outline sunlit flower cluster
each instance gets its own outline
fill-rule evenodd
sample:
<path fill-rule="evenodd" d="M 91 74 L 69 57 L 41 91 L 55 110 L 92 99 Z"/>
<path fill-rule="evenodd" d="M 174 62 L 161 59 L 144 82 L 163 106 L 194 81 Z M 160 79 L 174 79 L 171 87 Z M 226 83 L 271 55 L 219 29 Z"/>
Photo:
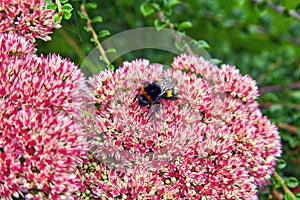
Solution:
<path fill-rule="evenodd" d="M 234 66 L 224 65 L 220 68 L 198 56 L 181 55 L 175 58 L 171 68 L 165 70 L 161 64 L 151 64 L 146 60 L 136 60 L 132 62 L 126 62 L 116 71 L 106 70 L 93 77 L 90 81 L 92 89 L 93 101 L 97 109 L 96 114 L 98 132 L 93 137 L 90 146 L 98 162 L 102 163 L 104 167 L 100 169 L 101 173 L 87 170 L 95 161 L 87 160 L 82 167 L 81 175 L 87 177 L 84 182 L 85 188 L 79 195 L 83 196 L 88 194 L 95 198 L 109 197 L 113 199 L 141 199 L 146 197 L 152 199 L 200 199 L 204 197 L 208 199 L 257 199 L 257 186 L 264 185 L 273 172 L 276 159 L 281 153 L 281 147 L 279 135 L 277 129 L 260 111 L 256 99 L 258 95 L 256 83 L 248 76 L 242 76 Z M 153 83 L 157 78 L 171 77 L 177 80 L 176 90 L 178 94 L 178 100 L 161 99 L 159 109 L 140 106 L 136 97 L 140 93 L 146 82 Z M 107 178 L 91 181 L 104 174 Z M 119 178 L 115 178 L 117 173 L 121 174 Z"/>
<path fill-rule="evenodd" d="M 82 111 L 82 102 L 86 93 L 85 79 L 81 71 L 70 61 L 56 55 L 40 56 L 35 55 L 34 45 L 27 42 L 24 38 L 11 33 L 6 34 L 0 34 L 0 56 L 1 60 L 0 65 L 0 184 L 0 198 L 24 197 L 28 199 L 43 199 L 47 197 L 51 199 L 56 199 L 67 197 L 72 193 L 77 190 L 80 185 L 80 181 L 76 179 L 75 170 L 81 159 L 85 157 L 87 153 L 83 129 L 76 119 Z"/>
<path fill-rule="evenodd" d="M 82 106 L 81 106 L 84 96 L 86 90 L 85 85 L 85 79 L 83 74 L 74 63 L 66 59 L 63 59 L 59 56 L 54 54 L 47 57 L 43 56 L 39 57 L 30 53 L 33 52 L 32 45 L 23 42 L 24 38 L 18 37 L 14 34 L 2 35 L 0 33 L 0 39 L 3 43 L 0 44 L 0 48 L 5 50 L 0 52 L 0 57 L 4 58 L 2 63 L 0 63 L 0 85 L 1 105 L 6 107 L 6 112 L 11 109 L 18 110 L 22 104 L 42 110 L 48 109 L 64 111 L 71 113 L 78 113 Z M 13 39 L 15 39 L 16 44 L 11 45 Z M 16 54 L 11 52 L 21 52 Z"/>
<path fill-rule="evenodd" d="M 38 38 L 45 40 L 50 40 L 51 38 L 48 34 L 52 33 L 52 28 L 59 28 L 60 26 L 59 24 L 55 24 L 52 19 L 54 14 L 54 10 L 46 10 L 46 1 L 42 0 L 0 0 L 0 33 L 15 32 L 29 40 L 33 41 Z"/>

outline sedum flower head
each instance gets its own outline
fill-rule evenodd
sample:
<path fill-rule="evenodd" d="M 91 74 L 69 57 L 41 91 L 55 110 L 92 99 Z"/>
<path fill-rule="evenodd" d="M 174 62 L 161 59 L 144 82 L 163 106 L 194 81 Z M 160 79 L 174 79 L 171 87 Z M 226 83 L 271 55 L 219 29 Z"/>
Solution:
<path fill-rule="evenodd" d="M 24 197 L 27 199 L 57 199 L 67 197 L 79 188 L 80 181 L 76 180 L 75 171 L 76 167 L 79 163 L 79 158 L 85 156 L 86 152 L 86 148 L 82 142 L 82 130 L 75 121 L 66 116 L 52 112 L 51 110 L 40 112 L 26 106 L 23 106 L 18 112 L 5 117 L 1 112 L 0 122 L 0 197 L 8 199 L 15 197 Z"/>
<path fill-rule="evenodd" d="M 80 181 L 76 179 L 75 170 L 81 158 L 85 158 L 87 151 L 83 130 L 77 120 L 81 115 L 86 89 L 85 80 L 81 71 L 70 61 L 54 54 L 47 57 L 35 55 L 33 45 L 15 34 L 0 34 L 1 57 L 0 66 L 0 198 L 10 199 L 25 196 L 25 199 L 66 199 L 80 187 Z"/>
<path fill-rule="evenodd" d="M 52 39 L 48 35 L 52 33 L 52 28 L 59 28 L 60 25 L 54 23 L 52 18 L 54 14 L 54 10 L 46 10 L 46 1 L 40 0 L 0 0 L 0 33 L 16 32 L 20 35 L 26 37 L 24 38 L 34 41 L 36 37 L 42 39 L 46 41 Z"/>
<path fill-rule="evenodd" d="M 208 199 L 257 199 L 257 185 L 263 185 L 273 172 L 276 159 L 281 153 L 280 138 L 276 127 L 266 117 L 262 115 L 255 100 L 258 95 L 256 83 L 248 76 L 242 76 L 234 66 L 222 65 L 220 68 L 198 56 L 181 55 L 175 58 L 171 68 L 165 69 L 161 64 L 151 64 L 146 60 L 137 60 L 130 62 L 126 62 L 116 71 L 107 70 L 96 75 L 90 80 L 92 91 L 93 101 L 97 109 L 96 113 L 97 119 L 96 133 L 92 134 L 91 149 L 99 162 L 105 164 L 105 174 L 122 174 L 120 179 L 108 175 L 105 180 L 98 180 L 94 185 L 85 181 L 85 186 L 92 187 L 88 193 L 98 197 L 122 198 L 133 199 L 137 198 L 166 199 L 199 199 L 204 197 Z M 157 78 L 169 77 L 178 81 L 174 89 L 178 94 L 178 100 L 160 99 L 160 106 L 158 110 L 155 104 L 151 108 L 140 106 L 135 97 L 140 94 L 146 82 L 153 83 Z M 149 182 L 141 187 L 137 193 L 135 188 L 141 183 L 139 179 L 134 177 L 143 177 L 147 173 L 147 180 L 156 180 L 155 184 Z M 95 177 L 86 169 L 87 176 Z M 85 166 L 91 165 L 92 161 L 87 161 Z M 143 187 L 151 187 L 144 191 Z"/>

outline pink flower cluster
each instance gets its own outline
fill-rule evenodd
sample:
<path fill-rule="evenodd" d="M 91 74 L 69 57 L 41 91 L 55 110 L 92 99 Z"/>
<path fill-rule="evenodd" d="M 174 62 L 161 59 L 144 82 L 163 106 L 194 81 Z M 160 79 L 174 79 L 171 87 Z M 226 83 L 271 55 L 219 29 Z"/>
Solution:
<path fill-rule="evenodd" d="M 103 199 L 109 198 L 118 199 L 199 199 L 203 196 L 207 199 L 258 199 L 257 186 L 264 185 L 273 172 L 277 157 L 281 154 L 280 138 L 276 126 L 260 112 L 256 99 L 258 95 L 256 83 L 248 76 L 242 76 L 234 66 L 222 65 L 220 68 L 198 56 L 181 55 L 175 58 L 170 69 L 165 69 L 161 64 L 151 64 L 146 60 L 136 60 L 132 62 L 126 62 L 116 71 L 106 70 L 93 77 L 90 82 L 94 103 L 97 109 L 96 114 L 97 126 L 95 126 L 96 133 L 90 141 L 90 146 L 95 157 L 85 161 L 79 170 L 84 185 L 76 196 Z M 154 108 L 141 107 L 135 98 L 141 91 L 145 82 L 151 82 L 164 77 L 171 77 L 178 81 L 175 89 L 178 93 L 178 100 L 172 100 L 160 99 L 161 106 L 159 110 L 154 112 Z"/>
<path fill-rule="evenodd" d="M 0 147 L 0 198 L 10 199 L 23 196 L 27 199 L 54 199 L 67 198 L 80 187 L 80 181 L 76 179 L 75 171 L 77 166 L 87 154 L 83 127 L 76 121 L 76 116 L 82 112 L 82 102 L 85 97 L 86 86 L 84 76 L 77 66 L 70 61 L 53 54 L 47 57 L 35 55 L 34 45 L 13 33 L 0 34 Z"/>
<path fill-rule="evenodd" d="M 0 0 L 0 33 L 4 33 L 13 32 L 17 33 L 22 36 L 23 36 L 28 40 L 34 41 L 36 37 L 45 40 L 49 40 L 52 38 L 48 35 L 52 33 L 52 28 L 59 28 L 60 25 L 54 23 L 52 18 L 54 14 L 54 10 L 46 10 L 46 1 L 42 0 Z"/>

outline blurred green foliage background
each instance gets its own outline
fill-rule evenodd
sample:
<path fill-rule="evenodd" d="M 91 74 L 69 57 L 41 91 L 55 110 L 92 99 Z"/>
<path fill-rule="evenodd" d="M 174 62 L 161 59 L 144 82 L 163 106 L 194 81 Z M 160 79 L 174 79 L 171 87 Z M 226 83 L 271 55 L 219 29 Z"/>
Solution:
<path fill-rule="evenodd" d="M 206 41 L 210 47 L 205 49 L 212 58 L 217 58 L 223 62 L 237 66 L 243 74 L 250 74 L 257 82 L 260 89 L 260 96 L 259 100 L 263 113 L 269 117 L 279 128 L 282 139 L 283 149 L 282 159 L 287 163 L 286 168 L 276 170 L 283 178 L 294 177 L 300 180 L 300 45 L 300 2 L 296 0 L 281 0 L 269 1 L 247 0 L 216 0 L 212 1 L 202 0 L 188 0 L 180 2 L 176 0 L 144 1 L 139 0 L 115 1 L 106 0 L 82 1 L 73 1 L 69 2 L 74 9 L 70 20 L 63 20 L 61 29 L 55 30 L 50 42 L 37 41 L 39 53 L 48 54 L 49 52 L 56 53 L 69 58 L 80 66 L 85 57 L 95 46 L 91 39 L 91 33 L 85 30 L 86 20 L 80 17 L 80 7 L 84 2 L 90 19 L 99 16 L 103 19 L 101 23 L 93 23 L 94 30 L 98 33 L 104 30 L 109 31 L 111 35 L 135 28 L 152 26 L 170 28 L 179 31 L 196 40 Z M 143 57 L 155 62 L 170 64 L 174 55 L 170 53 L 155 49 L 150 49 L 131 52 L 121 57 L 113 63 L 116 67 L 123 61 Z M 269 186 L 261 191 L 261 199 L 269 199 L 276 198 L 275 190 L 282 194 L 285 193 L 274 177 Z M 295 193 L 300 192 L 299 186 L 290 189 Z M 98 39 L 102 41 L 111 36 L 107 35 Z M 165 21 L 161 21 L 161 14 L 165 17 Z M 294 199 L 286 195 L 285 199 Z M 181 26 L 184 21 L 186 26 Z"/>

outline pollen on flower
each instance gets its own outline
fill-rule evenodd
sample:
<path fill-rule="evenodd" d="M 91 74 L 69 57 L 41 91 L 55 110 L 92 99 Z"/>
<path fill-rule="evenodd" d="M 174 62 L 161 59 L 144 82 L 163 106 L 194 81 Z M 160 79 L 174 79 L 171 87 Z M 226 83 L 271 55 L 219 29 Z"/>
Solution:
<path fill-rule="evenodd" d="M 29 41 L 15 33 L 13 33 L 9 32 L 11 33 L 0 34 L 0 62 L 3 62 L 10 59 L 12 57 L 20 57 L 24 55 L 30 54 L 34 54 L 36 51 L 36 50 L 33 43 Z"/>
<path fill-rule="evenodd" d="M 79 180 L 81 180 L 81 189 L 77 192 L 72 195 L 78 199 L 83 199 L 87 198 L 94 199 L 121 199 L 127 197 L 124 199 L 151 199 L 155 196 L 158 200 L 161 195 L 155 194 L 163 188 L 162 183 L 159 177 L 157 177 L 155 173 L 151 173 L 142 169 L 128 170 L 125 174 L 119 171 L 116 171 L 111 169 L 97 159 L 91 154 L 90 154 L 77 169 L 77 175 Z"/>
<path fill-rule="evenodd" d="M 141 198 L 160 199 L 199 199 L 204 196 L 210 199 L 258 199 L 257 188 L 265 183 L 273 172 L 276 161 L 281 153 L 280 137 L 276 128 L 266 117 L 261 115 L 256 99 L 258 95 L 256 83 L 248 76 L 242 76 L 234 66 L 224 65 L 220 68 L 198 56 L 180 55 L 174 59 L 171 69 L 165 69 L 159 64 L 151 64 L 146 60 L 139 59 L 131 62 L 126 62 L 116 71 L 107 70 L 96 75 L 90 79 L 92 101 L 96 107 L 96 128 L 90 140 L 90 146 L 95 157 L 95 161 L 103 164 L 105 173 L 94 173 L 87 176 L 91 177 L 100 176 L 105 178 L 88 190 L 93 191 L 93 195 L 110 198 L 121 198 L 125 196 L 129 199 Z M 170 77 L 177 80 L 176 89 L 177 100 L 159 99 L 159 105 L 141 106 L 135 97 L 142 92 L 145 83 L 153 83 L 156 79 Z M 151 184 L 136 177 L 141 177 L 155 181 Z M 85 185 L 91 187 L 93 180 Z M 82 173 L 90 174 L 90 169 Z"/>

